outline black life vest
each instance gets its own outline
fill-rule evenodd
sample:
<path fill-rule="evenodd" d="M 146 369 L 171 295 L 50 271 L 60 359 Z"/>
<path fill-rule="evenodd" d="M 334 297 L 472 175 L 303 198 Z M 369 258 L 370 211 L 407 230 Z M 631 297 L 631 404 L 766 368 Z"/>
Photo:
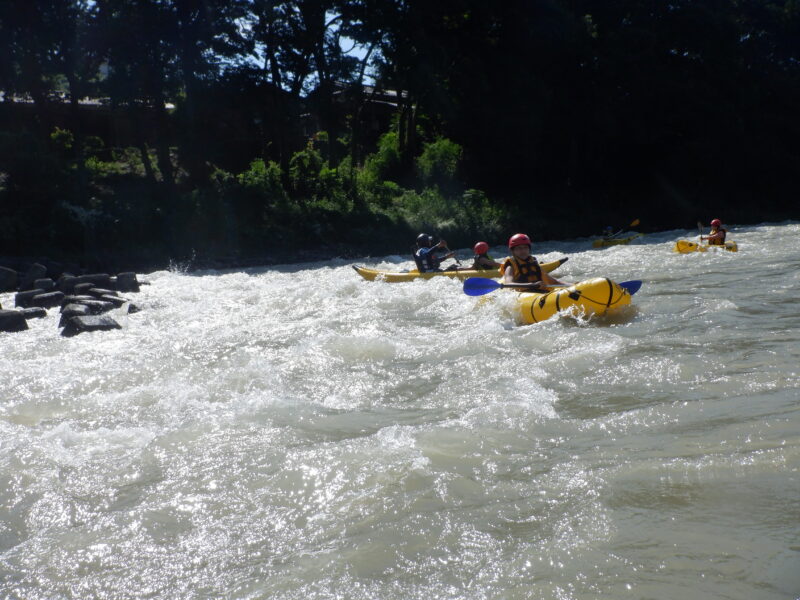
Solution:
<path fill-rule="evenodd" d="M 473 265 L 474 269 L 479 270 L 494 270 L 498 268 L 490 265 L 485 265 L 479 262 L 479 259 L 484 258 L 490 260 L 494 260 L 486 253 L 483 254 L 474 254 Z"/>
<path fill-rule="evenodd" d="M 425 254 L 421 254 L 421 250 L 428 248 L 418 248 L 414 253 L 414 258 L 418 271 L 422 273 L 435 271 L 439 270 L 439 265 L 442 261 L 435 256 L 436 249 L 432 249 Z"/>
<path fill-rule="evenodd" d="M 727 231 L 726 229 L 720 227 L 717 231 L 717 233 L 722 231 L 722 235 L 721 239 L 709 239 L 708 242 L 709 245 L 724 245 L 726 237 Z"/>

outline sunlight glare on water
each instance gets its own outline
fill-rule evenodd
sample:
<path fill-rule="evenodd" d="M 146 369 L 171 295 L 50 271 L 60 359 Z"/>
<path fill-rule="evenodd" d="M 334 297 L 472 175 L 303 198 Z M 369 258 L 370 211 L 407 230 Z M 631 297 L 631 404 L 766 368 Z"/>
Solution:
<path fill-rule="evenodd" d="M 570 256 L 555 275 L 570 282 L 597 276 L 645 281 L 631 308 L 619 316 L 585 320 L 563 317 L 532 326 L 515 326 L 508 291 L 472 299 L 450 278 L 394 284 L 363 281 L 345 260 L 225 272 L 156 272 L 139 277 L 151 283 L 133 297 L 142 312 L 120 317 L 123 330 L 61 338 L 51 315 L 28 323 L 32 331 L 0 335 L 0 597 L 17 599 L 88 598 L 543 598 L 710 598 L 775 600 L 800 597 L 800 309 L 800 224 L 734 227 L 739 253 L 672 254 L 674 240 L 694 234 L 678 230 L 646 236 L 632 245 L 592 251 L 589 240 L 535 243 L 534 252 L 542 261 Z M 408 257 L 389 256 L 359 262 L 391 271 L 413 266 Z M 13 294 L 2 294 L 0 304 L 13 307 Z"/>

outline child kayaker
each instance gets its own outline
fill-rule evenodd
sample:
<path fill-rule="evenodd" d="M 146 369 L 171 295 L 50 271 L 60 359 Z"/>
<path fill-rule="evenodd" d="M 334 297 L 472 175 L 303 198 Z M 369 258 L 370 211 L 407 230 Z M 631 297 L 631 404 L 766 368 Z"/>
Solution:
<path fill-rule="evenodd" d="M 505 283 L 538 283 L 543 287 L 550 285 L 571 285 L 554 278 L 542 270 L 536 258 L 531 255 L 531 240 L 526 234 L 518 233 L 509 238 L 508 246 L 512 256 L 506 259 L 502 265 L 503 279 Z"/>
<path fill-rule="evenodd" d="M 700 241 L 707 240 L 709 245 L 724 245 L 726 237 L 727 230 L 723 228 L 720 220 L 716 218 L 710 222 L 711 230 L 708 236 L 700 236 Z"/>
<path fill-rule="evenodd" d="M 435 245 L 432 244 L 432 236 L 425 233 L 421 233 L 417 236 L 416 245 L 416 249 L 414 252 L 414 260 L 420 273 L 439 271 L 441 262 L 449 258 L 454 256 L 454 252 L 448 250 L 446 240 L 441 240 Z M 440 256 L 436 255 L 443 250 L 447 250 L 447 254 Z"/>
<path fill-rule="evenodd" d="M 483 241 L 479 241 L 473 246 L 474 260 L 471 269 L 476 270 L 494 270 L 501 267 L 501 263 L 496 262 L 488 255 L 489 245 Z"/>

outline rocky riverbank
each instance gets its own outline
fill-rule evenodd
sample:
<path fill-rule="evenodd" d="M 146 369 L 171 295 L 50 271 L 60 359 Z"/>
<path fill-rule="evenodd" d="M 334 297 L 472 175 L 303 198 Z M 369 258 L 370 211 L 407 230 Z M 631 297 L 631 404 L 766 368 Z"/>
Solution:
<path fill-rule="evenodd" d="M 100 331 L 120 328 L 119 322 L 106 313 L 116 309 L 123 309 L 128 314 L 139 310 L 126 295 L 138 293 L 142 284 L 134 271 L 125 271 L 114 275 L 107 273 L 83 273 L 74 265 L 66 265 L 52 261 L 34 262 L 26 265 L 12 259 L 0 263 L 0 292 L 14 292 L 14 309 L 5 309 L 0 305 L 0 332 L 19 332 L 28 330 L 29 319 L 47 318 L 51 309 L 59 308 L 59 317 L 57 324 L 63 336 L 68 337 L 91 331 Z"/>

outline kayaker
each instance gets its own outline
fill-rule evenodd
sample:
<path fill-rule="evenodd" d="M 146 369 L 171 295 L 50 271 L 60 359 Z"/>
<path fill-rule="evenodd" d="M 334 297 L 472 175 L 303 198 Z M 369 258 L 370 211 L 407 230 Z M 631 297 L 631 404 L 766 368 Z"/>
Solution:
<path fill-rule="evenodd" d="M 474 260 L 471 269 L 476 270 L 494 270 L 501 267 L 501 263 L 496 262 L 488 255 L 489 245 L 483 241 L 479 241 L 473 246 Z"/>
<path fill-rule="evenodd" d="M 503 278 L 505 283 L 537 283 L 541 286 L 556 285 L 570 285 L 555 279 L 546 272 L 542 270 L 536 258 L 531 255 L 531 240 L 526 234 L 518 233 L 509 238 L 508 246 L 512 256 L 506 259 L 502 265 Z"/>
<path fill-rule="evenodd" d="M 602 235 L 604 240 L 609 240 L 614 239 L 615 235 L 616 235 L 613 231 L 613 230 L 612 226 L 607 226 L 603 231 Z"/>
<path fill-rule="evenodd" d="M 707 240 L 709 245 L 724 245 L 726 237 L 727 230 L 723 228 L 720 220 L 716 218 L 710 222 L 711 231 L 708 236 L 700 236 L 700 241 Z"/>
<path fill-rule="evenodd" d="M 427 272 L 440 271 L 440 265 L 442 261 L 454 256 L 454 252 L 448 250 L 446 240 L 441 240 L 435 245 L 431 244 L 433 240 L 431 235 L 424 233 L 420 233 L 417 237 L 416 243 L 417 247 L 413 256 L 419 272 L 423 273 Z M 447 250 L 446 254 L 442 256 L 437 256 L 437 253 L 443 250 Z"/>

